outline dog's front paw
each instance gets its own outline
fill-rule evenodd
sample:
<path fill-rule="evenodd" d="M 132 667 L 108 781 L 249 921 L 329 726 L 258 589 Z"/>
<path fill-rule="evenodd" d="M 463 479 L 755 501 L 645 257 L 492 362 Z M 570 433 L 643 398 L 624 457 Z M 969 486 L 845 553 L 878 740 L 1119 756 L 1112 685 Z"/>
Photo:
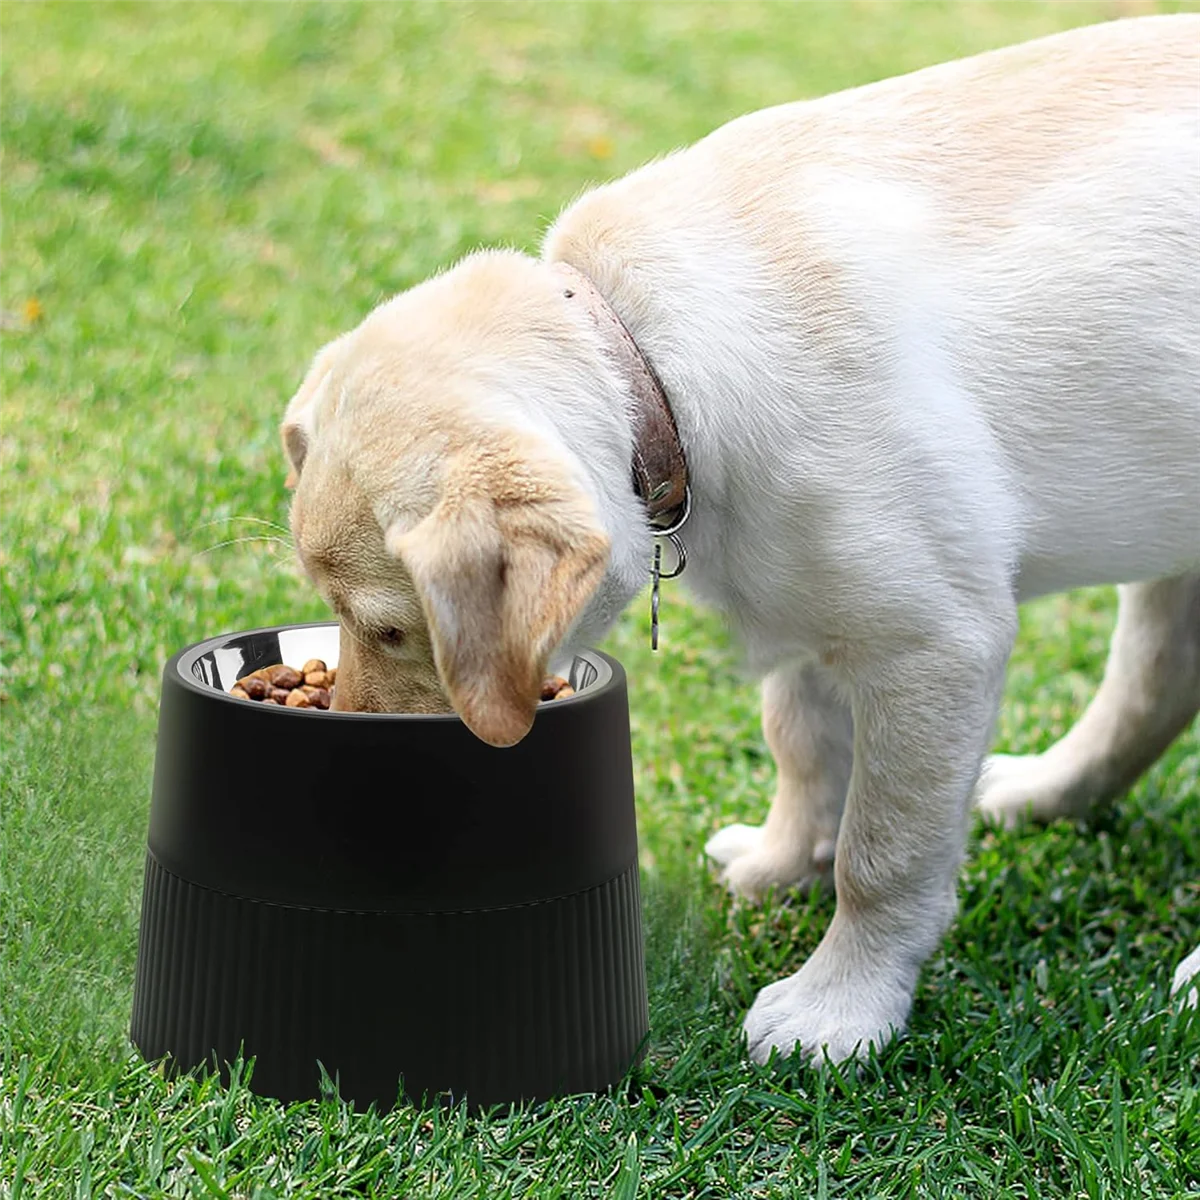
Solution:
<path fill-rule="evenodd" d="M 764 828 L 735 823 L 718 832 L 705 844 L 705 855 L 721 868 L 720 878 L 733 894 L 756 901 L 770 888 L 806 885 L 819 878 L 827 879 L 831 876 L 835 854 L 835 841 L 831 838 L 820 840 L 814 846 L 774 843 L 767 840 Z"/>
<path fill-rule="evenodd" d="M 704 854 L 720 867 L 728 867 L 734 860 L 758 849 L 762 841 L 763 827 L 737 823 L 725 827 L 709 838 L 704 847 Z"/>
<path fill-rule="evenodd" d="M 774 1049 L 787 1057 L 797 1046 L 813 1065 L 822 1066 L 825 1056 L 836 1063 L 853 1057 L 866 1058 L 872 1045 L 880 1048 L 905 1029 L 912 1000 L 912 985 L 871 969 L 861 975 L 836 969 L 819 949 L 797 973 L 761 989 L 743 1024 L 751 1059 L 764 1065 Z"/>

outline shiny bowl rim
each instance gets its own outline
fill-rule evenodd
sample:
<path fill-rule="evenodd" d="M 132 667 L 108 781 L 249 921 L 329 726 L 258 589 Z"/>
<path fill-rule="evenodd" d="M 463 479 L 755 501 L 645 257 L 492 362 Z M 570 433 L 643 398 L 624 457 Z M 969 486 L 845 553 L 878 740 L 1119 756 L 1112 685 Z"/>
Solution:
<path fill-rule="evenodd" d="M 337 621 L 313 621 L 278 624 L 230 631 L 184 647 L 173 655 L 166 668 L 168 674 L 173 672 L 183 686 L 208 698 L 233 704 L 250 706 L 272 717 L 300 717 L 339 721 L 349 720 L 387 722 L 447 722 L 463 724 L 458 713 L 389 713 L 321 710 L 262 703 L 233 696 L 226 691 L 199 681 L 191 671 L 195 663 L 206 654 L 237 639 L 277 633 L 281 631 L 321 628 L 339 628 Z M 600 650 L 590 647 L 576 652 L 575 657 L 587 659 L 598 671 L 598 678 L 574 695 L 553 702 L 553 708 L 545 711 L 556 711 L 596 699 L 620 682 L 622 670 L 618 661 Z"/>

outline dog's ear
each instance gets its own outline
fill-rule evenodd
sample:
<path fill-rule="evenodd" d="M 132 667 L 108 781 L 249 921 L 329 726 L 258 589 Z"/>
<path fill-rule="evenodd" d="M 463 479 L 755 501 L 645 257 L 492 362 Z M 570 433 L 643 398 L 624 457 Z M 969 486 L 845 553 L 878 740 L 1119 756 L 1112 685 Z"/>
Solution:
<path fill-rule="evenodd" d="M 387 549 L 404 563 L 421 599 L 442 684 L 455 710 L 478 737 L 495 746 L 509 746 L 521 740 L 532 726 L 549 657 L 579 615 L 600 580 L 608 560 L 609 540 L 597 525 L 590 503 L 573 484 L 507 477 L 501 489 L 478 488 L 479 471 L 449 470 L 445 492 L 432 513 L 412 529 L 398 523 L 386 532 Z"/>
<path fill-rule="evenodd" d="M 281 435 L 285 454 L 291 468 L 284 485 L 291 489 L 296 486 L 314 433 L 316 406 L 324 393 L 337 352 L 345 341 L 343 336 L 328 344 L 318 352 L 298 390 L 288 403 L 281 425 Z"/>

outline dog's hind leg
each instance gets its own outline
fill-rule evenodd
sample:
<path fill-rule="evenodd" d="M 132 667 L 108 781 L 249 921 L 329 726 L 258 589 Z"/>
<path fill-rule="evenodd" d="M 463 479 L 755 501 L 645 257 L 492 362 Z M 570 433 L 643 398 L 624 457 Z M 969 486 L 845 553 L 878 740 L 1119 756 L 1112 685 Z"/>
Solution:
<path fill-rule="evenodd" d="M 1062 739 L 1041 755 L 993 757 L 987 761 L 975 793 L 980 810 L 987 816 L 1011 827 L 1027 816 L 1039 821 L 1086 815 L 1125 791 L 1161 754 L 1200 709 L 1200 574 L 1121 586 L 1118 618 L 1102 683 L 1084 715 Z"/>
<path fill-rule="evenodd" d="M 849 705 L 838 693 L 829 675 L 818 664 L 784 666 L 767 677 L 762 686 L 764 736 L 778 766 L 778 786 L 764 825 L 733 824 L 714 835 L 705 846 L 706 854 L 721 867 L 723 879 L 733 892 L 755 898 L 771 886 L 804 885 L 819 877 L 832 878 L 837 835 L 850 777 L 853 753 L 853 723 Z"/>

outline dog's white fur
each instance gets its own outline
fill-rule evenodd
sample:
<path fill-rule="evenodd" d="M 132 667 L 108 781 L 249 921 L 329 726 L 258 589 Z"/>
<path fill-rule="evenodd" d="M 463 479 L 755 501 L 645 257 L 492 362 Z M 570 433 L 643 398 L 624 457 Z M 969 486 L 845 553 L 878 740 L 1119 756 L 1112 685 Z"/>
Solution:
<path fill-rule="evenodd" d="M 1099 25 L 731 122 L 695 146 L 582 196 L 551 228 L 543 254 L 588 272 L 624 320 L 666 387 L 688 456 L 694 500 L 686 584 L 729 617 L 763 683 L 765 733 L 780 773 L 766 825 L 724 829 L 706 847 L 738 893 L 833 874 L 839 906 L 822 943 L 796 974 L 763 989 L 745 1021 L 752 1056 L 763 1061 L 774 1048 L 845 1058 L 904 1027 L 919 969 L 950 923 L 972 797 L 998 821 L 1081 813 L 1123 790 L 1194 716 L 1200 699 L 1200 17 L 1179 15 Z M 301 557 L 343 618 L 342 707 L 455 707 L 483 738 L 503 745 L 524 735 L 537 703 L 528 693 L 550 656 L 596 640 L 644 585 L 652 537 L 629 485 L 631 439 L 626 392 L 594 330 L 543 264 L 513 253 L 487 253 L 387 303 L 321 355 L 285 418 L 285 441 L 299 478 L 292 520 Z M 1125 583 L 1109 664 L 1099 694 L 1073 732 L 1042 756 L 984 761 L 1023 599 L 1110 581 Z"/>

